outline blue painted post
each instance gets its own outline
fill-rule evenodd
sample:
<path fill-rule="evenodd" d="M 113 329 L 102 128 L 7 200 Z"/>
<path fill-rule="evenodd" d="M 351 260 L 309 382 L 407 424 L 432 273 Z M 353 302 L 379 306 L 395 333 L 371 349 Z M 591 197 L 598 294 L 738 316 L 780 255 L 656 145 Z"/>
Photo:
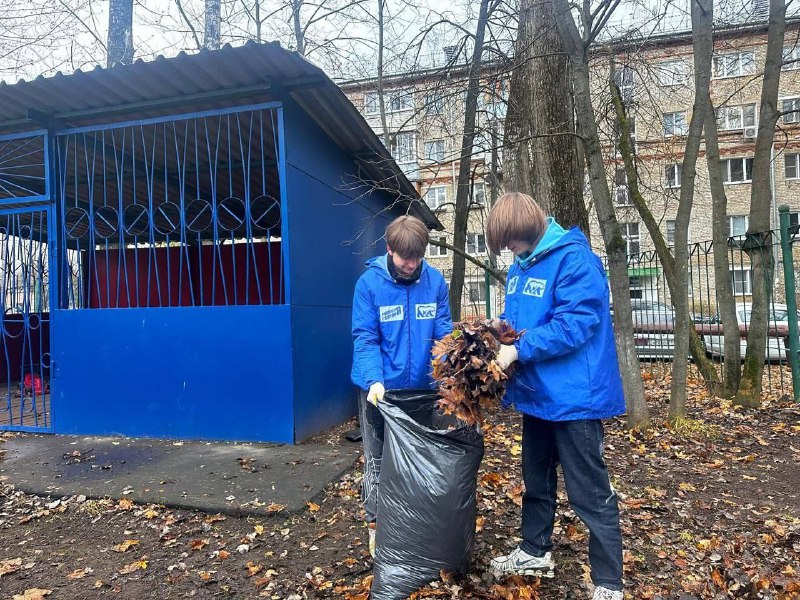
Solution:
<path fill-rule="evenodd" d="M 798 327 L 795 276 L 793 266 L 791 236 L 789 232 L 789 206 L 785 204 L 779 207 L 780 233 L 782 255 L 784 272 L 785 292 L 788 315 L 789 343 L 789 361 L 791 369 L 793 393 L 795 402 L 800 401 L 800 358 L 798 354 L 800 350 L 800 337 L 798 337 Z"/>

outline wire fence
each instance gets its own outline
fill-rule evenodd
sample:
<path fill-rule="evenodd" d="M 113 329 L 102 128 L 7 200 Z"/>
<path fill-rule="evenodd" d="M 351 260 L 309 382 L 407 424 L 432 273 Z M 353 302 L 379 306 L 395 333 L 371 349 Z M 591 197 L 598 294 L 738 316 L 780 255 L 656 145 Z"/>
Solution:
<path fill-rule="evenodd" d="M 764 392 L 782 395 L 791 393 L 791 378 L 788 363 L 790 344 L 788 329 L 788 312 L 781 254 L 779 230 L 761 233 L 730 236 L 723 251 L 728 259 L 727 276 L 733 292 L 739 331 L 741 358 L 745 355 L 749 328 L 752 317 L 753 270 L 752 257 L 758 253 L 766 266 L 763 275 L 768 293 L 768 332 L 766 356 L 768 367 L 764 371 Z M 629 255 L 627 261 L 636 351 L 643 369 L 654 376 L 670 373 L 675 346 L 674 329 L 675 312 L 662 264 L 654 250 Z M 688 251 L 688 295 L 690 315 L 706 355 L 717 369 L 720 380 L 724 381 L 724 332 L 718 306 L 718 289 L 714 258 L 716 249 L 711 240 L 690 244 Z M 466 270 L 461 312 L 454 320 L 494 317 L 502 313 L 504 304 L 504 286 L 480 268 L 470 266 Z M 791 235 L 792 263 L 796 281 L 800 276 L 800 236 L 795 230 Z M 443 274 L 449 283 L 452 270 L 444 270 Z M 788 291 L 796 297 L 796 287 Z M 614 304 L 612 296 L 610 304 L 613 314 Z"/>

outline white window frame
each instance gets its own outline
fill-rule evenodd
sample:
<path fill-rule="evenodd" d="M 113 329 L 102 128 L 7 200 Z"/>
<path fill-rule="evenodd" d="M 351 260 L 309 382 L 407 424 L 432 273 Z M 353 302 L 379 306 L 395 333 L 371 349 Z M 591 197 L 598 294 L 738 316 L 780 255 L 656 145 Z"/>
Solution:
<path fill-rule="evenodd" d="M 757 123 L 755 102 L 749 104 L 734 106 L 727 106 L 719 107 L 716 111 L 717 128 L 722 131 L 739 130 L 749 127 L 754 127 Z"/>
<path fill-rule="evenodd" d="M 473 185 L 473 197 L 472 202 L 475 204 L 486 205 L 486 189 L 485 182 L 475 182 Z"/>
<path fill-rule="evenodd" d="M 795 180 L 800 179 L 800 153 L 788 153 L 784 155 L 784 171 L 785 179 L 790 180 Z M 790 175 L 790 168 L 794 172 Z"/>
<path fill-rule="evenodd" d="M 783 47 L 782 64 L 782 71 L 800 70 L 800 46 L 793 47 Z"/>
<path fill-rule="evenodd" d="M 754 159 L 753 157 L 736 157 L 734 158 L 724 159 L 720 161 L 723 171 L 723 183 L 727 185 L 748 184 L 752 182 L 752 167 Z M 737 161 L 742 161 L 742 171 L 744 179 L 740 180 L 735 180 L 731 179 L 732 175 L 732 165 Z"/>
<path fill-rule="evenodd" d="M 416 132 L 398 132 L 391 140 L 391 145 L 390 152 L 395 160 L 400 166 L 417 162 Z"/>
<path fill-rule="evenodd" d="M 675 243 L 675 229 L 676 221 L 673 219 L 668 219 L 665 223 L 665 240 L 668 247 L 674 247 Z"/>
<path fill-rule="evenodd" d="M 682 171 L 682 163 L 670 163 L 665 168 L 665 187 L 672 189 L 677 189 L 681 187 Z"/>
<path fill-rule="evenodd" d="M 731 282 L 734 296 L 743 296 L 752 295 L 752 271 L 748 268 L 733 268 L 729 270 L 731 278 Z M 736 274 L 744 274 L 745 276 L 740 278 L 738 290 L 737 285 Z"/>
<path fill-rule="evenodd" d="M 754 51 L 739 51 L 714 55 L 712 65 L 712 78 L 717 79 L 736 77 L 747 75 L 755 73 L 755 55 Z"/>
<path fill-rule="evenodd" d="M 627 174 L 625 168 L 615 168 L 614 179 L 614 197 L 616 206 L 622 207 L 633 206 L 629 187 L 627 183 Z"/>
<path fill-rule="evenodd" d="M 664 137 L 681 136 L 686 135 L 688 132 L 687 111 L 679 111 L 663 113 L 663 121 Z"/>
<path fill-rule="evenodd" d="M 434 140 L 429 140 L 424 142 L 424 155 L 425 161 L 430 162 L 439 163 L 444 162 L 446 152 L 444 139 L 438 139 Z"/>
<path fill-rule="evenodd" d="M 448 249 L 443 247 L 428 244 L 426 256 L 433 258 L 446 257 L 448 254 Z M 432 236 L 432 239 L 436 239 L 436 241 L 443 242 L 447 242 L 446 236 Z"/>
<path fill-rule="evenodd" d="M 434 209 L 440 208 L 447 203 L 447 192 L 448 186 L 444 185 L 432 186 L 428 188 L 425 194 L 425 201 L 429 208 Z"/>
<path fill-rule="evenodd" d="M 623 65 L 616 68 L 614 76 L 614 80 L 618 87 L 620 92 L 620 96 L 624 104 L 629 104 L 635 102 L 635 72 L 633 68 L 627 65 Z"/>
<path fill-rule="evenodd" d="M 469 280 L 465 282 L 464 289 L 464 294 L 465 298 L 469 304 L 484 304 L 486 301 L 486 285 L 484 280 Z M 477 292 L 477 299 L 473 299 L 473 293 L 472 295 L 473 285 Z"/>
<path fill-rule="evenodd" d="M 789 231 L 792 237 L 790 238 L 795 242 L 800 236 L 800 212 L 794 211 L 789 211 Z"/>
<path fill-rule="evenodd" d="M 749 215 L 728 215 L 728 237 L 740 240 L 744 240 L 746 236 L 746 233 L 749 227 Z M 737 223 L 743 224 L 743 228 L 737 228 L 742 233 L 736 233 L 734 230 L 734 220 L 741 220 Z"/>
<path fill-rule="evenodd" d="M 780 98 L 780 107 L 781 112 L 794 111 L 787 114 L 783 114 L 780 121 L 784 124 L 795 124 L 800 123 L 800 97 Z"/>
<path fill-rule="evenodd" d="M 444 113 L 445 105 L 445 99 L 441 91 L 428 91 L 424 97 L 424 106 L 425 114 L 430 116 L 437 115 L 441 115 Z"/>
<path fill-rule="evenodd" d="M 467 253 L 473 256 L 482 256 L 487 254 L 487 249 L 486 245 L 485 234 L 481 233 L 467 233 L 466 240 L 466 245 Z M 483 247 L 481 250 L 481 244 Z"/>
<path fill-rule="evenodd" d="M 379 114 L 380 110 L 379 97 L 377 91 L 369 91 L 364 93 L 364 115 L 372 115 Z"/>
<path fill-rule="evenodd" d="M 407 88 L 402 88 L 389 91 L 387 95 L 386 108 L 386 113 L 393 113 L 413 110 L 414 106 L 414 93 L 413 89 Z"/>
<path fill-rule="evenodd" d="M 679 59 L 673 59 L 666 61 L 660 62 L 655 65 L 657 72 L 658 82 L 661 87 L 669 87 L 687 84 L 689 79 L 689 72 L 688 65 L 685 60 Z"/>
<path fill-rule="evenodd" d="M 641 242 L 640 231 L 638 222 L 630 222 L 628 223 L 619 223 L 622 230 L 622 236 L 626 244 L 626 255 L 628 256 L 641 254 Z"/>

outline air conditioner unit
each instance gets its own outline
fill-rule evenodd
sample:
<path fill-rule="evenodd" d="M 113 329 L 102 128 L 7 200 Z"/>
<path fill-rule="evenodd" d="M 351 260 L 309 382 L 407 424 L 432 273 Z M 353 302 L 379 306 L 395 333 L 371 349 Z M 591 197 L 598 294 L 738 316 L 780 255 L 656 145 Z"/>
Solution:
<path fill-rule="evenodd" d="M 757 136 L 757 126 L 747 126 L 749 127 L 744 127 L 743 131 L 743 135 L 744 139 L 755 139 Z"/>

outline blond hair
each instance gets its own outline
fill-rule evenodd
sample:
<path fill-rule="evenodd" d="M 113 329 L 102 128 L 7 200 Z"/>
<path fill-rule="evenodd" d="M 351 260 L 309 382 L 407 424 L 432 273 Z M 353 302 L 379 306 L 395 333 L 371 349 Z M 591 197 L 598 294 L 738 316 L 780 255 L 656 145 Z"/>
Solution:
<path fill-rule="evenodd" d="M 523 241 L 534 245 L 542 236 L 547 226 L 546 214 L 530 195 L 518 192 L 510 192 L 501 196 L 492 208 L 487 218 L 486 231 L 486 242 L 493 253 L 497 254 L 512 241 Z"/>
<path fill-rule="evenodd" d="M 411 216 L 401 216 L 392 221 L 386 229 L 385 238 L 390 249 L 404 259 L 422 258 L 425 254 L 429 240 L 429 231 L 425 224 L 418 218 Z"/>

